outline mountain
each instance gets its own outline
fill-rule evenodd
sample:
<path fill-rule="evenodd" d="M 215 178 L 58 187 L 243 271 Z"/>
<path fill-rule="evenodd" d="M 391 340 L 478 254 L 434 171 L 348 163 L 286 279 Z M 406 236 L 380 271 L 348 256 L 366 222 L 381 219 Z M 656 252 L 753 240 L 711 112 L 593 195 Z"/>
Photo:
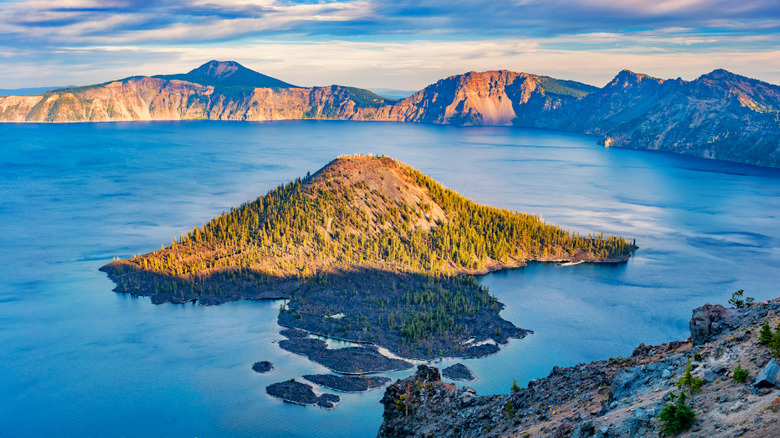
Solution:
<path fill-rule="evenodd" d="M 565 102 L 585 96 L 597 88 L 571 81 L 563 81 L 552 78 L 502 70 L 503 71 L 473 72 L 449 77 L 429 86 L 398 102 L 391 107 L 381 109 L 376 116 L 377 119 L 413 122 L 465 125 L 502 125 L 523 124 L 524 120 L 533 119 L 536 115 L 553 111 Z"/>
<path fill-rule="evenodd" d="M 531 380 L 525 389 L 506 381 L 506 393 L 478 396 L 474 389 L 444 382 L 438 369 L 421 364 L 415 374 L 388 387 L 383 398 L 384 415 L 378 438 L 449 437 L 627 437 L 690 436 L 763 438 L 780 436 L 780 424 L 777 420 L 777 411 L 780 406 L 780 370 L 773 347 L 759 341 L 763 325 L 773 338 L 769 322 L 780 318 L 780 299 L 729 309 L 717 305 L 707 305 L 694 309 L 690 324 L 691 338 L 659 345 L 640 344 L 629 358 L 620 357 L 567 367 L 554 366 L 548 376 Z"/>
<path fill-rule="evenodd" d="M 634 246 L 621 237 L 581 236 L 544 223 L 538 217 L 477 204 L 445 188 L 417 170 L 386 157 L 342 156 L 312 175 L 294 181 L 230 211 L 189 232 L 166 248 L 141 256 L 112 262 L 102 268 L 117 285 L 116 291 L 151 297 L 154 303 L 196 301 L 206 305 L 241 299 L 290 299 L 279 316 L 279 324 L 335 337 L 377 343 L 407 357 L 474 356 L 494 351 L 510 337 L 520 337 L 525 333 L 497 315 L 502 306 L 470 275 L 525 265 L 528 260 L 615 262 L 627 261 Z M 464 342 L 471 338 L 491 344 L 474 347 Z"/>
<path fill-rule="evenodd" d="M 373 120 L 462 125 L 493 125 L 543 128 L 598 135 L 605 146 L 655 150 L 780 168 L 780 87 L 718 69 L 692 81 L 659 79 L 625 70 L 602 88 L 571 81 L 508 71 L 471 72 L 443 79 L 401 100 L 387 99 L 367 90 L 339 85 L 307 88 L 297 87 L 246 68 L 235 62 L 211 61 L 185 74 L 148 77 L 140 76 L 91 86 L 56 89 L 37 96 L 0 96 L 0 122 L 53 122 L 205 119 L 254 121 L 300 119 Z"/>
<path fill-rule="evenodd" d="M 222 87 L 274 88 L 301 88 L 247 68 L 234 61 L 229 61 L 223 62 L 212 60 L 185 74 L 163 75 L 158 75 L 153 77 L 168 80 L 177 80 L 190 82 L 207 86 Z"/>
<path fill-rule="evenodd" d="M 659 79 L 623 70 L 605 87 L 582 98 L 563 106 L 557 118 L 547 123 L 529 123 L 528 126 L 543 127 L 601 135 L 605 145 L 638 149 L 660 150 L 706 158 L 712 158 L 775 167 L 780 166 L 780 87 L 720 70 L 716 70 L 693 81 Z"/>

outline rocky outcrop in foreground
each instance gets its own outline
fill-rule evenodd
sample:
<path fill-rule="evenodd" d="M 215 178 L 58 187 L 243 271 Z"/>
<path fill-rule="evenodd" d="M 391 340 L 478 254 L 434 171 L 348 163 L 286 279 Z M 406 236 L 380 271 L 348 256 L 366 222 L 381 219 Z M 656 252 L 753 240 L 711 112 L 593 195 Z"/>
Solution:
<path fill-rule="evenodd" d="M 696 415 L 692 429 L 681 435 L 693 437 L 759 437 L 780 436 L 780 370 L 768 347 L 758 342 L 759 327 L 766 321 L 775 326 L 780 316 L 780 298 L 774 300 L 737 309 L 708 305 L 695 309 L 691 323 L 693 339 L 654 346 L 640 345 L 629 358 L 617 358 L 564 368 L 554 367 L 549 376 L 531 381 L 528 386 L 507 394 L 478 396 L 473 389 L 443 382 L 437 368 L 421 365 L 415 374 L 388 387 L 383 399 L 384 419 L 378 437 L 481 437 L 485 436 L 616 437 L 661 436 L 658 415 L 673 394 L 681 390 L 676 384 L 691 360 L 692 376 L 702 379 L 701 391 L 690 395 L 687 402 Z M 750 373 L 742 384 L 732 379 L 737 365 Z"/>

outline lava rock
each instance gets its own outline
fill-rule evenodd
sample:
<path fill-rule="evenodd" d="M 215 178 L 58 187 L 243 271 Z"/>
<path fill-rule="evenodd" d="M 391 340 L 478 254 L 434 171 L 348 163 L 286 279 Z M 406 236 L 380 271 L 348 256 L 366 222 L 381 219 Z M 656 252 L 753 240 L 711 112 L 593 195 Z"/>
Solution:
<path fill-rule="evenodd" d="M 693 310 L 692 317 L 689 323 L 689 327 L 693 345 L 701 345 L 709 341 L 715 336 L 728 328 L 732 318 L 731 311 L 720 305 L 715 305 L 707 304 Z"/>
<path fill-rule="evenodd" d="M 324 394 L 317 396 L 310 385 L 290 380 L 283 382 L 276 383 L 266 387 L 266 392 L 272 396 L 278 398 L 287 403 L 303 405 L 316 405 L 325 408 L 333 408 L 341 400 L 340 397 L 334 394 Z"/>
<path fill-rule="evenodd" d="M 769 361 L 769 362 L 757 375 L 754 382 L 754 386 L 757 388 L 770 388 L 775 386 L 780 372 L 780 366 L 776 363 L 774 358 Z"/>
<path fill-rule="evenodd" d="M 254 372 L 261 373 L 266 373 L 271 371 L 275 368 L 274 367 L 272 363 L 268 361 L 261 361 L 253 364 L 252 368 Z"/>
<path fill-rule="evenodd" d="M 345 376 L 330 374 L 319 374 L 317 375 L 304 375 L 303 377 L 310 382 L 335 390 L 345 392 L 360 392 L 375 388 L 382 387 L 392 380 L 386 377 L 349 376 Z"/>
<path fill-rule="evenodd" d="M 453 380 L 461 380 L 470 381 L 476 379 L 470 369 L 461 363 L 458 363 L 443 369 L 441 373 L 443 376 Z"/>

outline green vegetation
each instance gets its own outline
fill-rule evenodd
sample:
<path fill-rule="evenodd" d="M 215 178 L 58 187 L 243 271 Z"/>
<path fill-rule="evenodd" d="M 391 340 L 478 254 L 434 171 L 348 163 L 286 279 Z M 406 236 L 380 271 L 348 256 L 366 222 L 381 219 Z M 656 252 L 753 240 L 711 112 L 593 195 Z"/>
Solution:
<path fill-rule="evenodd" d="M 469 346 L 465 340 L 505 342 L 507 338 L 522 336 L 523 331 L 499 317 L 500 303 L 469 274 L 522 265 L 526 260 L 625 261 L 635 246 L 624 238 L 600 235 L 581 236 L 543 222 L 540 217 L 479 205 L 444 187 L 422 173 L 386 157 L 347 157 L 338 159 L 317 173 L 281 186 L 190 231 L 158 251 L 109 264 L 103 268 L 117 284 L 118 291 L 151 296 L 154 303 L 198 300 L 205 305 L 246 298 L 290 298 L 279 314 L 280 324 L 340 338 L 373 342 L 414 358 L 461 354 L 469 356 L 489 354 L 496 345 Z"/>
<path fill-rule="evenodd" d="M 662 432 L 667 436 L 673 436 L 688 430 L 691 428 L 695 420 L 695 413 L 691 408 L 687 406 L 686 401 L 687 396 L 685 391 L 682 391 L 678 394 L 670 393 L 672 404 L 665 404 L 658 416 Z"/>
<path fill-rule="evenodd" d="M 759 331 L 758 340 L 760 344 L 765 345 L 769 345 L 772 340 L 774 335 L 771 328 L 770 324 L 765 320 Z"/>
<path fill-rule="evenodd" d="M 583 97 L 597 90 L 597 87 L 592 86 L 574 81 L 556 79 L 543 76 L 538 79 L 540 79 L 540 83 L 546 94 L 555 94 L 568 97 L 579 98 Z"/>
<path fill-rule="evenodd" d="M 742 308 L 753 303 L 755 298 L 751 297 L 742 298 L 744 294 L 744 290 L 740 289 L 740 290 L 734 292 L 728 302 L 728 303 L 733 305 L 738 308 Z"/>
<path fill-rule="evenodd" d="M 518 384 L 516 379 L 515 378 L 513 384 L 511 388 L 511 392 L 515 392 L 520 390 L 521 389 Z"/>
<path fill-rule="evenodd" d="M 747 378 L 748 377 L 750 373 L 748 371 L 741 368 L 741 364 L 738 364 L 736 368 L 734 369 L 732 374 L 732 378 L 735 382 L 742 383 L 746 382 Z"/>
<path fill-rule="evenodd" d="M 774 332 L 772 333 L 770 341 L 767 344 L 770 350 L 771 354 L 775 357 L 780 358 L 780 325 L 779 323 Z"/>
<path fill-rule="evenodd" d="M 691 370 L 691 361 L 689 357 L 684 373 L 678 380 L 675 386 L 687 387 L 691 393 L 699 392 L 704 382 L 704 380 L 693 376 Z"/>
<path fill-rule="evenodd" d="M 482 269 L 490 262 L 506 262 L 509 258 L 520 259 L 570 258 L 576 254 L 595 260 L 627 257 L 634 246 L 625 239 L 601 234 L 584 237 L 544 223 L 536 216 L 479 205 L 438 184 L 432 179 L 406 166 L 400 165 L 407 178 L 427 191 L 432 201 L 442 209 L 447 219 L 428 230 L 414 226 L 434 207 L 428 204 L 412 205 L 404 199 L 390 199 L 388 195 L 359 182 L 352 184 L 337 175 L 324 175 L 318 181 L 297 179 L 224 214 L 193 230 L 166 249 L 128 260 L 139 268 L 171 276 L 195 275 L 221 268 L 246 268 L 271 275 L 311 277 L 330 268 L 382 265 L 409 272 L 453 274 Z"/>
<path fill-rule="evenodd" d="M 506 403 L 505 407 L 505 411 L 507 418 L 513 418 L 515 414 L 514 408 L 512 399 L 510 400 Z"/>

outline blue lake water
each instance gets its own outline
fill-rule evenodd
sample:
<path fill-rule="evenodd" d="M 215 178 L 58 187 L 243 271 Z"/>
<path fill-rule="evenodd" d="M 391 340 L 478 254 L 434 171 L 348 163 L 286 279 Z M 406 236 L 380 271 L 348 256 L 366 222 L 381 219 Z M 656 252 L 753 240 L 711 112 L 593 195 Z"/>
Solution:
<path fill-rule="evenodd" d="M 214 216 L 291 179 L 315 171 L 340 154 L 365 153 L 386 154 L 414 166 L 449 187 L 481 203 L 542 215 L 546 221 L 585 233 L 602 231 L 636 239 L 640 249 L 627 264 L 558 266 L 537 264 L 480 278 L 506 306 L 501 315 L 536 334 L 510 343 L 494 356 L 465 362 L 479 377 L 469 385 L 482 394 L 508 391 L 515 378 L 520 384 L 548 374 L 552 367 L 630 354 L 637 344 L 686 339 L 691 309 L 707 302 L 724 304 L 736 288 L 761 301 L 780 295 L 780 171 L 650 152 L 601 148 L 591 137 L 536 130 L 504 128 L 463 128 L 406 124 L 298 121 L 269 123 L 197 122 L 37 125 L 0 124 L 0 394 L 0 435 L 12 437 L 62 436 L 293 437 L 374 437 L 381 422 L 381 390 L 343 396 L 343 402 L 333 411 L 284 404 L 264 394 L 266 384 L 328 370 L 278 348 L 277 302 L 238 302 L 220 306 L 160 305 L 110 292 L 114 285 L 97 269 L 115 256 L 126 257 L 151 251 Z M 251 371 L 252 362 L 272 360 L 277 370 L 262 376 Z M 408 371 L 388 375 L 403 378 Z"/>

